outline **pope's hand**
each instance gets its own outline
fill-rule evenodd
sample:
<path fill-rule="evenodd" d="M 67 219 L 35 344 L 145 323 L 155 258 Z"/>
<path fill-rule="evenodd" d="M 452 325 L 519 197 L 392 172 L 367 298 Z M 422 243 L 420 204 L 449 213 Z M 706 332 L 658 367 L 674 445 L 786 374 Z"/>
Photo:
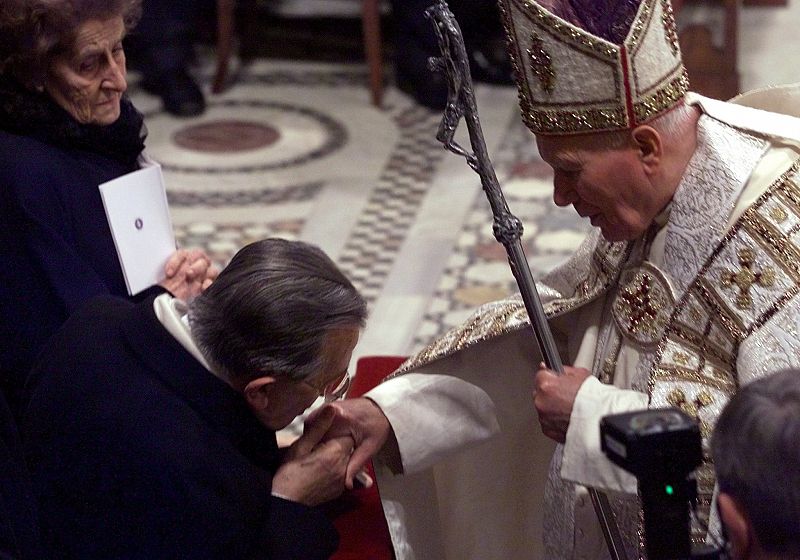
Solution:
<path fill-rule="evenodd" d="M 366 463 L 388 443 L 395 449 L 397 445 L 393 431 L 388 420 L 379 407 L 371 400 L 367 398 L 355 398 L 334 402 L 314 411 L 305 422 L 304 431 L 315 427 L 324 411 L 333 409 L 336 414 L 324 438 L 351 437 L 355 446 L 347 467 L 345 482 L 347 488 L 352 489 L 354 477 L 360 472 Z"/>
<path fill-rule="evenodd" d="M 564 373 L 559 375 L 545 367 L 542 362 L 535 376 L 534 405 L 537 411 L 542 430 L 545 435 L 560 443 L 564 443 L 575 399 L 579 389 L 590 373 L 587 369 L 564 366 Z"/>

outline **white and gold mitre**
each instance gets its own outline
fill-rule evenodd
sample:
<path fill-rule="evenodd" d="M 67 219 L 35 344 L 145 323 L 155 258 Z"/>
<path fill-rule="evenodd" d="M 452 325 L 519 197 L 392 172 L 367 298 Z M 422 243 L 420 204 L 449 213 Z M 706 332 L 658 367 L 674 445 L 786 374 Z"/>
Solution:
<path fill-rule="evenodd" d="M 637 0 L 616 0 L 618 6 L 625 2 L 631 13 L 617 43 L 582 28 L 580 2 L 573 0 L 498 0 L 504 19 L 510 54 L 516 76 L 523 119 L 533 133 L 557 135 L 627 129 L 649 121 L 678 105 L 690 85 L 682 61 L 675 22 L 669 0 L 641 0 L 636 8 Z M 586 11 L 598 10 L 604 4 L 604 15 L 615 0 L 598 1 L 586 3 Z"/>

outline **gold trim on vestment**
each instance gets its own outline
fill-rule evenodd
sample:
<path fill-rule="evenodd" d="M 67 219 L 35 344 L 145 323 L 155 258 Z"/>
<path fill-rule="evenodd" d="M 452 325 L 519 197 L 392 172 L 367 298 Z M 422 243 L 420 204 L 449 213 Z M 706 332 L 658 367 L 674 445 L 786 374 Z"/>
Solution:
<path fill-rule="evenodd" d="M 661 385 L 668 391 L 665 400 L 682 408 L 700 421 L 705 451 L 711 434 L 711 425 L 699 416 L 701 408 L 712 404 L 720 406 L 738 390 L 737 356 L 741 343 L 773 317 L 800 292 L 800 248 L 793 238 L 794 224 L 800 223 L 800 186 L 797 182 L 798 162 L 782 175 L 742 215 L 713 251 L 684 295 L 677 303 L 658 348 L 648 384 L 651 401 Z M 697 471 L 698 493 L 702 498 L 700 512 L 707 519 L 715 481 L 711 459 L 706 451 L 703 464 Z M 685 382 L 684 391 L 692 387 L 694 397 L 680 396 L 670 383 Z M 716 399 L 704 391 L 703 386 L 721 395 Z M 692 535 L 695 540 L 705 538 L 703 532 L 699 531 Z M 760 273 L 766 275 L 763 282 L 758 281 Z M 743 271 L 743 275 L 732 281 L 736 274 Z"/>

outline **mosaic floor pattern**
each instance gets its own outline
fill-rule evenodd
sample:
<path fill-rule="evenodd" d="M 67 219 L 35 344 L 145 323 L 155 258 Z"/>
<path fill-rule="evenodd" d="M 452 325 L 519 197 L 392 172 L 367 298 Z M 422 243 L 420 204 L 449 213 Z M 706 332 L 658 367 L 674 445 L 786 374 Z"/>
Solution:
<path fill-rule="evenodd" d="M 477 304 L 508 295 L 515 289 L 503 248 L 492 237 L 490 212 L 476 175 L 460 159 L 447 153 L 434 139 L 441 115 L 418 106 L 402 93 L 389 89 L 382 110 L 369 105 L 364 66 L 283 63 L 272 61 L 255 63 L 241 70 L 233 86 L 219 96 L 210 96 L 207 113 L 195 119 L 176 119 L 160 110 L 158 100 L 141 91 L 132 80 L 131 96 L 146 114 L 148 151 L 164 168 L 174 227 L 180 246 L 202 246 L 220 266 L 225 264 L 236 250 L 255 239 L 271 236 L 305 240 L 323 247 L 369 299 L 372 316 L 355 355 L 408 353 L 464 318 Z M 519 120 L 514 89 L 479 85 L 476 89 L 483 129 L 511 210 L 525 223 L 524 243 L 534 274 L 540 274 L 564 259 L 581 240 L 587 229 L 571 211 L 556 208 L 552 203 L 549 170 L 538 157 L 532 137 Z M 198 69 L 198 75 L 208 88 L 209 69 Z"/>
<path fill-rule="evenodd" d="M 589 228 L 589 224 L 582 224 L 571 209 L 557 208 L 552 201 L 552 171 L 540 159 L 528 131 L 520 121 L 511 120 L 494 160 L 495 169 L 510 210 L 524 224 L 523 245 L 534 279 L 567 258 L 583 239 Z M 505 249 L 495 238 L 492 231 L 492 214 L 486 197 L 482 191 L 477 197 L 461 229 L 458 239 L 415 337 L 414 347 L 421 347 L 434 337 L 463 322 L 478 305 L 509 296 L 517 291 L 516 282 L 509 267 Z"/>

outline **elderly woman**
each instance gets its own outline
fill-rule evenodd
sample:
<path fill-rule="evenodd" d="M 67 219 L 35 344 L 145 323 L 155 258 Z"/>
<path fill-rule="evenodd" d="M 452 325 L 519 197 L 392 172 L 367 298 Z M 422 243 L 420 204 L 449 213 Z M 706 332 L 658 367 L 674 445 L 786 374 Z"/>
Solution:
<path fill-rule="evenodd" d="M 0 252 L 3 261 L 0 276 L 0 370 L 3 375 L 3 387 L 13 399 L 37 353 L 47 339 L 83 301 L 100 293 L 126 296 L 126 287 L 97 186 L 139 168 L 145 162 L 143 118 L 126 96 L 126 63 L 121 41 L 140 15 L 140 0 L 3 0 L 0 10 L 0 150 Z M 178 250 L 167 263 L 161 285 L 183 300 L 198 294 L 215 276 L 216 270 L 202 251 Z"/>

